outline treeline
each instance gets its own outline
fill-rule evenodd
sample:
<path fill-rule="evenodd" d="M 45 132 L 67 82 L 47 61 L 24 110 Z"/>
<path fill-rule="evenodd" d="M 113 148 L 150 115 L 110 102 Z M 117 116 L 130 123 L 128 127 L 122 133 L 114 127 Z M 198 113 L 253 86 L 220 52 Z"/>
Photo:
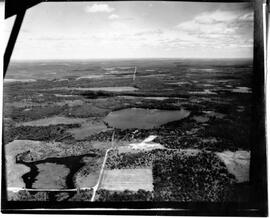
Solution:
<path fill-rule="evenodd" d="M 148 167 L 152 166 L 152 162 L 155 157 L 159 152 L 164 153 L 161 148 L 156 150 L 151 151 L 145 152 L 147 151 L 143 151 L 136 153 L 118 153 L 118 152 L 114 150 L 110 151 L 105 165 L 107 169 L 118 169 L 137 168 L 141 168 Z"/>
<path fill-rule="evenodd" d="M 96 192 L 96 197 L 95 201 L 100 201 L 102 202 L 107 201 L 120 202 L 124 202 L 133 201 L 131 202 L 140 201 L 152 201 L 153 199 L 153 192 L 147 191 L 140 189 L 137 191 L 132 191 L 126 190 L 122 192 L 118 191 L 110 191 L 102 189 Z"/>
<path fill-rule="evenodd" d="M 68 192 L 62 191 L 64 192 L 58 191 L 38 191 L 40 192 L 34 191 L 30 191 L 22 190 L 18 192 L 8 192 L 8 201 L 47 201 L 52 202 L 59 201 L 57 202 L 64 201 L 91 201 L 92 196 L 93 192 L 92 190 L 80 190 L 72 192 Z"/>

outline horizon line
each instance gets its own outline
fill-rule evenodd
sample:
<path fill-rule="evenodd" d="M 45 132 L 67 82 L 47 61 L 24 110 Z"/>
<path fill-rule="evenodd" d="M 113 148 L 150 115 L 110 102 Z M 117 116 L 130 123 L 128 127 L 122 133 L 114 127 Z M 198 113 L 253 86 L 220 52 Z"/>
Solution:
<path fill-rule="evenodd" d="M 162 57 L 145 57 L 139 58 L 133 57 L 135 58 L 86 58 L 70 59 L 66 58 L 60 59 L 62 58 L 56 59 L 14 59 L 9 61 L 12 62 L 26 62 L 31 61 L 35 62 L 42 61 L 82 61 L 101 60 L 131 60 L 150 59 L 162 59 L 166 60 L 181 59 L 181 60 L 190 59 L 209 60 L 217 60 L 221 59 L 232 60 L 237 59 L 235 60 L 244 59 L 252 60 L 254 58 L 252 57 L 232 57 L 234 58 L 222 57 L 213 58 L 189 57 L 186 58 L 182 57 L 168 57 L 170 58 Z"/>

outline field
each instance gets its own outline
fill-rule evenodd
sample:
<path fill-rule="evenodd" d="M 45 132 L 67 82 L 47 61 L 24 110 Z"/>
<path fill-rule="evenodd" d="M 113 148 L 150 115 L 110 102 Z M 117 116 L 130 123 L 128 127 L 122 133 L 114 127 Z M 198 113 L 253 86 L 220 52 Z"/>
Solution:
<path fill-rule="evenodd" d="M 146 168 L 142 169 L 123 169 L 105 170 L 103 176 L 103 180 L 102 180 L 100 189 L 103 189 L 111 191 L 124 191 L 126 190 L 137 191 L 141 189 L 148 191 L 152 191 L 153 189 L 152 169 L 149 169 Z"/>
<path fill-rule="evenodd" d="M 22 193 L 9 192 L 9 198 L 15 201 L 39 198 L 48 201 L 79 199 L 90 201 L 93 193 L 96 201 L 215 201 L 247 201 L 249 193 L 249 170 L 251 127 L 251 89 L 252 61 L 243 59 L 236 60 L 224 59 L 214 60 L 192 59 L 136 59 L 130 60 L 16 62 L 11 64 L 4 82 L 4 144 L 6 153 L 7 181 L 7 189 L 27 187 L 30 191 Z M 43 189 L 54 188 L 61 190 L 79 188 L 94 189 L 91 193 L 76 195 L 58 194 L 48 191 L 32 193 L 35 188 Z M 135 65 L 137 69 L 135 81 L 133 77 Z M 139 168 L 148 172 L 138 172 Z M 131 186 L 126 181 L 135 182 Z M 99 177 L 104 178 L 99 184 Z"/>

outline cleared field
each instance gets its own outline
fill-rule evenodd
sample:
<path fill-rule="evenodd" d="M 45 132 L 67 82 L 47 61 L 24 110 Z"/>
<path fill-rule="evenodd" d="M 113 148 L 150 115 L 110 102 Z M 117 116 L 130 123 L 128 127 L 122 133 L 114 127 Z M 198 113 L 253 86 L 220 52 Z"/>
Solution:
<path fill-rule="evenodd" d="M 25 166 L 21 164 L 17 164 L 12 156 L 7 156 L 6 159 L 6 171 L 7 169 L 6 178 L 7 186 L 8 188 L 12 187 L 25 188 L 25 184 L 21 176 L 30 171 L 30 168 Z"/>
<path fill-rule="evenodd" d="M 241 183 L 242 182 L 248 182 L 249 180 L 250 157 L 250 153 L 249 151 L 240 150 L 233 152 L 229 151 L 219 152 L 216 153 L 219 158 L 223 161 L 227 168 L 230 173 L 234 175 L 237 181 L 237 182 Z"/>
<path fill-rule="evenodd" d="M 6 159 L 6 171 L 7 187 L 14 187 L 25 188 L 25 186 L 24 182 L 21 176 L 30 171 L 30 168 L 24 165 L 16 163 L 16 157 L 17 155 L 30 149 L 31 145 L 29 147 L 28 144 L 29 141 L 25 140 L 16 140 L 11 143 L 5 145 Z"/>
<path fill-rule="evenodd" d="M 125 191 L 123 190 L 137 191 L 141 189 L 148 191 L 152 191 L 153 189 L 153 182 L 152 169 L 148 168 L 144 168 L 146 169 L 125 169 L 105 170 L 104 172 L 103 179 L 101 183 L 100 189 L 110 190 L 115 191 Z"/>

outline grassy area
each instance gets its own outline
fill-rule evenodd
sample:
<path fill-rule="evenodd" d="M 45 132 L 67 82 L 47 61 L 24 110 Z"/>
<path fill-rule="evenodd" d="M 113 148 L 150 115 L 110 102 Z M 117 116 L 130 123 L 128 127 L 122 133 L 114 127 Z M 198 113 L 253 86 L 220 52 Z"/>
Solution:
<path fill-rule="evenodd" d="M 122 191 L 127 190 L 136 191 L 140 189 L 142 189 L 148 191 L 152 191 L 153 189 L 153 183 L 152 168 L 138 168 L 134 169 L 120 169 L 108 170 L 104 170 L 102 182 L 101 180 L 100 190 L 101 189 L 116 191 Z"/>

